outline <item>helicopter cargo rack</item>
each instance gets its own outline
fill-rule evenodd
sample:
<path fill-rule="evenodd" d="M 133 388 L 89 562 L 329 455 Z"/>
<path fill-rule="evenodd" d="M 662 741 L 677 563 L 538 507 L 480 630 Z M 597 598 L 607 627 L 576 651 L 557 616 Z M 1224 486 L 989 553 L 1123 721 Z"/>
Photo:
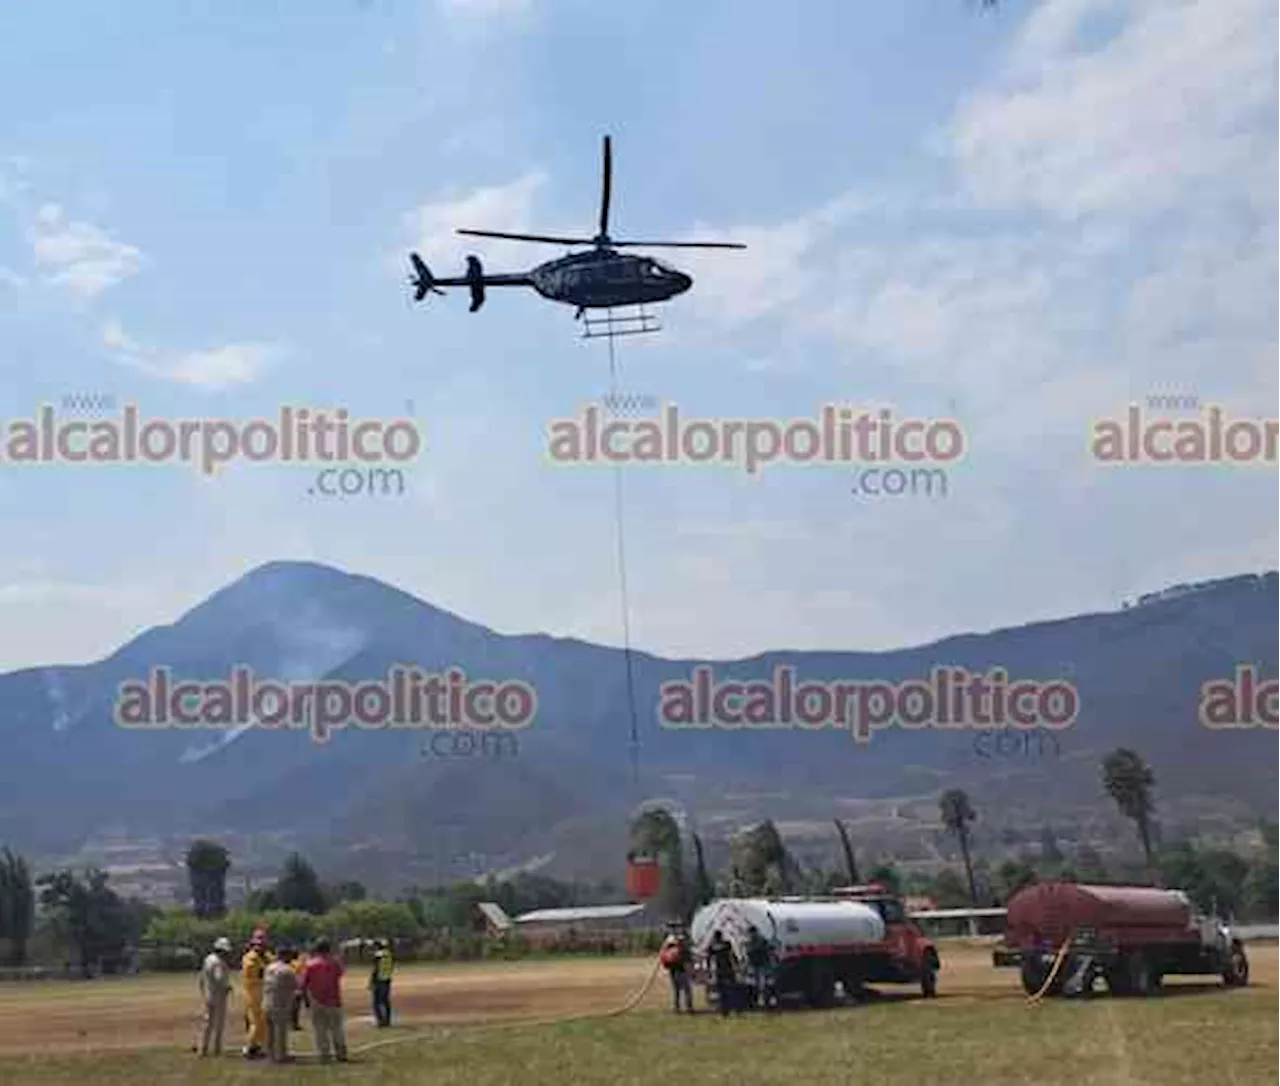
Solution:
<path fill-rule="evenodd" d="M 642 305 L 635 307 L 635 311 L 616 314 L 613 308 L 608 308 L 604 316 L 593 316 L 585 312 L 581 318 L 583 326 L 582 339 L 594 339 L 655 333 L 661 330 L 660 319 L 654 314 L 648 313 Z"/>

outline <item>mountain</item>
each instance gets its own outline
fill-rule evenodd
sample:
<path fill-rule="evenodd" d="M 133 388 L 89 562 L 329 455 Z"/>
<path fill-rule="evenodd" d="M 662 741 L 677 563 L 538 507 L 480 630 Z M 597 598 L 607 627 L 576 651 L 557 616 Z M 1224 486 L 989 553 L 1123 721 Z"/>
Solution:
<path fill-rule="evenodd" d="M 1007 845 L 1035 838 L 1047 822 L 1106 837 L 1129 832 L 1099 788 L 1097 764 L 1107 749 L 1134 746 L 1155 767 L 1166 830 L 1203 829 L 1229 836 L 1272 811 L 1277 788 L 1276 734 L 1265 728 L 1214 730 L 1198 722 L 1200 685 L 1251 664 L 1267 680 L 1277 677 L 1277 574 L 1245 575 L 1155 594 L 1120 610 L 947 639 L 927 646 L 891 652 L 776 652 L 734 661 L 680 661 L 632 653 L 641 778 L 632 783 L 627 665 L 622 651 L 543 635 L 502 636 L 380 582 L 311 563 L 278 562 L 260 566 L 169 625 L 149 630 L 97 664 L 28 669 L 0 676 L 0 728 L 8 755 L 0 767 L 0 838 L 43 855 L 64 854 L 104 827 L 134 837 L 219 834 L 266 864 L 292 846 L 381 884 L 445 878 L 538 860 L 560 874 L 615 874 L 629 815 L 647 797 L 667 796 L 713 841 L 753 817 L 774 816 L 800 841 L 827 841 L 832 816 L 848 818 L 863 845 L 929 863 L 945 849 L 936 831 L 936 795 L 943 787 L 966 786 L 982 816 L 982 833 Z M 346 728 L 315 744 L 304 730 L 125 728 L 112 718 L 127 683 L 145 683 L 155 668 L 168 668 L 177 681 L 226 681 L 236 667 L 279 681 L 385 681 L 391 669 L 412 665 L 429 674 L 460 668 L 469 679 L 520 680 L 537 690 L 536 719 L 493 757 L 423 757 L 424 733 Z M 856 744 L 847 731 L 663 729 L 655 715 L 663 683 L 686 681 L 705 663 L 718 681 L 762 681 L 791 666 L 798 680 L 911 681 L 941 666 L 1071 683 L 1079 696 L 1079 717 L 1046 748 L 984 758 L 970 729 L 890 729 Z"/>

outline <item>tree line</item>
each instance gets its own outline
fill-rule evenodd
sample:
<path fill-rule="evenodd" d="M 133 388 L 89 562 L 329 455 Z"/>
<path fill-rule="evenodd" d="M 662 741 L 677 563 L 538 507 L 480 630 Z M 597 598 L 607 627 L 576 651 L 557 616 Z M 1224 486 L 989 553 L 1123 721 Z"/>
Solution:
<path fill-rule="evenodd" d="M 27 862 L 7 848 L 0 851 L 0 941 L 8 946 L 3 959 L 10 968 L 27 965 L 32 944 L 38 941 L 44 948 L 43 958 L 50 959 L 63 952 L 70 955 L 82 973 L 88 976 L 92 971 L 114 972 L 123 967 L 129 945 L 135 944 L 157 910 L 141 900 L 120 897 L 109 886 L 107 873 L 93 866 L 80 871 L 59 870 L 34 878 Z"/>
<path fill-rule="evenodd" d="M 8 848 L 0 850 L 0 942 L 8 949 L 2 960 L 15 967 L 26 963 L 33 940 L 41 943 L 43 959 L 65 951 L 85 973 L 119 969 L 129 947 L 145 947 L 151 964 L 184 968 L 219 935 L 244 943 L 256 926 L 266 926 L 275 938 L 302 945 L 322 934 L 336 940 L 388 937 L 416 944 L 426 956 L 473 957 L 484 951 L 477 929 L 477 903 L 493 900 L 511 916 L 536 909 L 627 901 L 626 891 L 611 882 L 568 882 L 533 873 L 426 888 L 410 887 L 392 901 L 373 900 L 361 882 L 348 880 L 325 883 L 300 853 L 287 856 L 273 884 L 250 893 L 241 909 L 227 909 L 226 879 L 233 862 L 227 849 L 215 840 L 192 841 L 185 858 L 191 906 L 164 909 L 117 895 L 101 869 L 59 870 L 35 878 L 27 862 Z M 631 855 L 656 859 L 661 876 L 655 908 L 662 916 L 687 919 L 698 906 L 717 897 L 825 894 L 842 885 L 878 881 L 897 893 L 928 897 L 941 908 L 999 906 L 1025 885 L 1046 880 L 1157 885 L 1184 889 L 1200 907 L 1240 918 L 1275 920 L 1278 912 L 1277 829 L 1274 820 L 1261 825 L 1267 854 L 1249 857 L 1187 841 L 1160 842 L 1153 772 L 1137 752 L 1120 747 L 1100 762 L 1102 788 L 1134 826 L 1143 862 L 1107 864 L 1095 849 L 1078 845 L 1068 856 L 1052 827 L 1041 827 L 1039 847 L 993 865 L 975 852 L 973 830 L 979 814 L 969 795 L 962 789 L 945 790 L 938 800 L 939 827 L 956 842 L 962 869 L 904 873 L 889 857 L 861 866 L 847 825 L 833 819 L 841 866 L 805 865 L 791 853 L 772 819 L 747 828 L 730 839 L 726 864 L 712 872 L 699 834 L 691 833 L 687 848 L 676 818 L 660 805 L 641 810 L 630 827 Z M 519 939 L 510 941 L 505 952 L 520 953 Z"/>
<path fill-rule="evenodd" d="M 631 825 L 632 852 L 658 860 L 661 876 L 657 906 L 664 916 L 687 919 L 697 907 L 717 896 L 767 896 L 826 893 L 840 885 L 876 881 L 896 892 L 930 898 L 941 908 L 1000 907 L 1023 886 L 1046 880 L 1149 885 L 1183 889 L 1201 909 L 1247 919 L 1275 919 L 1279 911 L 1276 822 L 1260 823 L 1267 855 L 1246 858 L 1229 849 L 1201 847 L 1188 840 L 1157 844 L 1156 777 L 1139 752 L 1118 747 L 1100 762 L 1100 784 L 1122 814 L 1133 822 L 1144 861 L 1107 865 L 1095 849 L 1083 845 L 1067 857 L 1051 827 L 1042 827 L 1039 852 L 1024 851 L 994 867 L 974 855 L 972 827 L 979 815 L 964 789 L 948 789 L 939 798 L 939 824 L 958 846 L 963 873 L 947 868 L 932 874 L 903 874 L 889 859 L 862 873 L 847 827 L 837 818 L 834 822 L 844 863 L 843 871 L 804 866 L 789 853 L 773 821 L 768 819 L 732 838 L 727 869 L 713 877 L 706 868 L 703 844 L 696 832 L 691 837 L 693 873 L 687 873 L 688 862 L 676 818 L 660 806 L 642 811 Z"/>

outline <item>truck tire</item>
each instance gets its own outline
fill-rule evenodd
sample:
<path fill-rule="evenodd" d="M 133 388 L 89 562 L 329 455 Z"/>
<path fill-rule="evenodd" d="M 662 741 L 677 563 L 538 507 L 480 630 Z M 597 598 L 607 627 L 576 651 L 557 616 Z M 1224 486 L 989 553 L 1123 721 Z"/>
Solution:
<path fill-rule="evenodd" d="M 937 998 L 937 979 L 939 964 L 936 955 L 928 952 L 923 961 L 920 981 L 922 994 L 926 998 Z"/>
<path fill-rule="evenodd" d="M 811 964 L 806 993 L 806 999 L 811 1008 L 829 1008 L 834 1002 L 834 991 L 835 983 L 834 972 L 830 963 L 815 959 Z"/>
<path fill-rule="evenodd" d="M 1128 986 L 1130 994 L 1144 998 L 1153 992 L 1151 963 L 1143 951 L 1133 951 L 1126 960 L 1125 965 L 1128 978 Z"/>
<path fill-rule="evenodd" d="M 1130 980 L 1125 962 L 1121 960 L 1107 967 L 1104 971 L 1104 978 L 1110 995 L 1117 997 L 1123 997 L 1131 994 Z"/>
<path fill-rule="evenodd" d="M 1226 966 L 1223 971 L 1222 975 L 1223 983 L 1229 987 L 1246 987 L 1249 982 L 1249 963 L 1242 945 L 1237 942 L 1231 948 Z"/>

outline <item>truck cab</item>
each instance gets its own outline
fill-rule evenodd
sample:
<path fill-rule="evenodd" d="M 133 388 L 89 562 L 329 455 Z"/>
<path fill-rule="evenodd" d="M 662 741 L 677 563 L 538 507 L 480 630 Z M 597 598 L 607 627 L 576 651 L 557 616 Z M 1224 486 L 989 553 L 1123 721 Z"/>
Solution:
<path fill-rule="evenodd" d="M 886 931 L 882 953 L 868 961 L 868 972 L 864 979 L 870 981 L 919 983 L 925 997 L 935 997 L 940 961 L 935 944 L 909 916 L 901 899 L 882 884 L 874 882 L 835 889 L 832 895 L 840 899 L 859 901 L 876 909 L 884 921 Z"/>

